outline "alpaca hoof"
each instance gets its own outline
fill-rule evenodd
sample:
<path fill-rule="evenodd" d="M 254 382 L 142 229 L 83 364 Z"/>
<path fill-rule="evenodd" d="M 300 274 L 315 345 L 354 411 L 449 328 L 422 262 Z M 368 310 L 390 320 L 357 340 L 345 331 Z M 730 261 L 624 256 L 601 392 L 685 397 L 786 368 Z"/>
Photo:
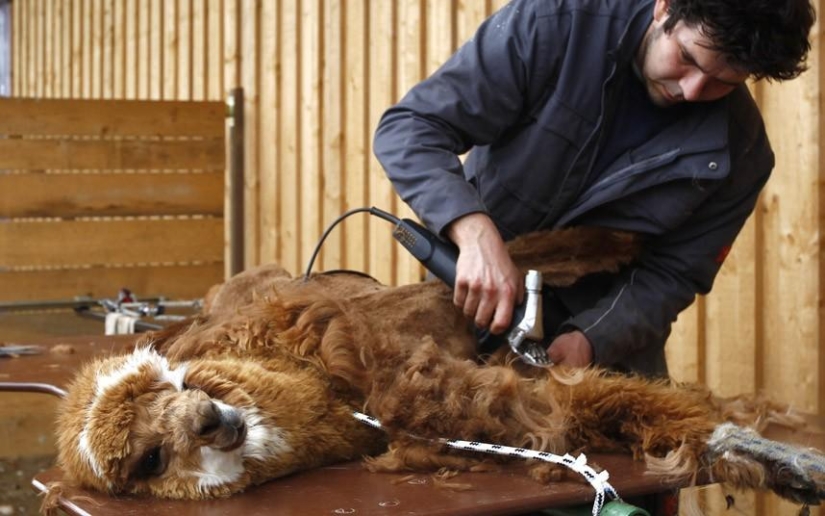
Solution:
<path fill-rule="evenodd" d="M 754 461 L 760 464 L 764 469 L 764 477 L 761 485 L 748 485 L 739 487 L 764 488 L 770 489 L 779 495 L 796 503 L 807 505 L 818 505 L 825 497 L 825 456 L 821 452 L 775 441 L 762 437 L 754 430 L 727 423 L 717 427 L 708 443 L 713 459 L 725 459 L 732 469 L 730 477 L 744 478 L 736 469 L 736 464 Z"/>

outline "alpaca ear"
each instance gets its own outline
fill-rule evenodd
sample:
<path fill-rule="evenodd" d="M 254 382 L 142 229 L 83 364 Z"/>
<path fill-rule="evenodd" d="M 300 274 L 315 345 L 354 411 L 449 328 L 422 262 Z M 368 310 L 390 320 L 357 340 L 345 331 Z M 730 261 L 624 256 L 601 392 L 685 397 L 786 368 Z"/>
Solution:
<path fill-rule="evenodd" d="M 184 333 L 197 321 L 203 319 L 200 317 L 192 319 L 188 319 L 171 323 L 160 330 L 148 332 L 141 338 L 136 341 L 135 348 L 146 347 L 150 348 L 165 356 L 173 342 Z"/>

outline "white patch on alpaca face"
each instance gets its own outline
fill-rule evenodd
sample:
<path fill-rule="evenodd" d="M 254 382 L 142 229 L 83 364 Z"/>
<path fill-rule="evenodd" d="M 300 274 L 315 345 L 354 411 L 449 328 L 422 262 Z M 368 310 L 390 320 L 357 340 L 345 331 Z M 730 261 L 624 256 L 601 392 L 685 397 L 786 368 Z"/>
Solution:
<path fill-rule="evenodd" d="M 109 480 L 105 478 L 103 468 L 93 449 L 89 437 L 89 427 L 93 416 L 101 399 L 105 397 L 107 391 L 129 380 L 132 376 L 140 374 L 145 365 L 149 365 L 151 371 L 158 381 L 171 383 L 177 391 L 183 391 L 184 378 L 187 368 L 185 363 L 176 369 L 171 368 L 166 358 L 158 354 L 154 349 L 146 347 L 136 349 L 117 367 L 105 374 L 98 370 L 95 388 L 95 395 L 85 412 L 85 422 L 79 437 L 77 448 L 79 454 L 89 465 L 97 477 L 111 484 Z"/>
<path fill-rule="evenodd" d="M 179 391 L 183 391 L 183 380 L 186 369 L 184 365 L 176 369 L 171 368 L 166 358 L 162 356 L 149 346 L 137 349 L 118 367 L 106 374 L 99 375 L 96 384 L 96 393 L 98 397 L 102 396 L 108 389 L 122 383 L 129 377 L 139 373 L 147 364 L 155 374 L 157 380 L 169 382 Z"/>
<path fill-rule="evenodd" d="M 243 458 L 241 454 L 240 448 L 229 452 L 224 452 L 205 446 L 200 448 L 201 456 L 200 471 L 194 473 L 199 479 L 199 488 L 203 490 L 209 488 L 233 482 L 238 479 L 244 470 L 243 463 Z"/>
<path fill-rule="evenodd" d="M 83 431 L 82 431 L 78 440 L 78 451 L 80 455 L 92 469 L 96 476 L 101 479 L 105 479 L 101 466 L 94 453 L 89 442 L 88 435 L 88 429 L 84 427 Z M 106 483 L 111 487 L 111 481 Z M 88 425 L 88 415 L 87 417 L 87 427 Z"/>

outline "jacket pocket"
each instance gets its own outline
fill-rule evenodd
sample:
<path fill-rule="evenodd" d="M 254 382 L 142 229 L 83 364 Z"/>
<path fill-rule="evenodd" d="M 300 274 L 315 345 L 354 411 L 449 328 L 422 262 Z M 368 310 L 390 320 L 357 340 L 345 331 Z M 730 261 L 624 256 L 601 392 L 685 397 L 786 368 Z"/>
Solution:
<path fill-rule="evenodd" d="M 535 113 L 532 122 L 505 138 L 503 143 L 489 147 L 487 159 L 480 160 L 479 187 L 487 207 L 510 232 L 517 234 L 538 229 L 565 182 L 581 149 L 594 127 L 593 123 L 551 98 L 541 110 Z"/>

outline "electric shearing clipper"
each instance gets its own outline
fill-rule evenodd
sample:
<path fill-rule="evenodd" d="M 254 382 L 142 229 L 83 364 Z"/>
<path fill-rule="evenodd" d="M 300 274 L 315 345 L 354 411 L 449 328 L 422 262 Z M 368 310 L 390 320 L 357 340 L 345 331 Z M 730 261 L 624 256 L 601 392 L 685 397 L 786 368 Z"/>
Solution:
<path fill-rule="evenodd" d="M 542 310 L 542 275 L 539 271 L 529 270 L 525 278 L 525 301 L 514 310 L 511 327 L 504 333 L 504 337 L 512 350 L 528 364 L 538 366 L 552 365 L 541 343 L 543 337 Z M 372 207 L 369 212 L 396 225 L 393 231 L 393 237 L 405 247 L 428 270 L 451 287 L 455 288 L 456 265 L 458 257 L 458 250 L 454 245 L 438 238 L 422 225 L 410 219 L 401 219 L 376 208 Z"/>

